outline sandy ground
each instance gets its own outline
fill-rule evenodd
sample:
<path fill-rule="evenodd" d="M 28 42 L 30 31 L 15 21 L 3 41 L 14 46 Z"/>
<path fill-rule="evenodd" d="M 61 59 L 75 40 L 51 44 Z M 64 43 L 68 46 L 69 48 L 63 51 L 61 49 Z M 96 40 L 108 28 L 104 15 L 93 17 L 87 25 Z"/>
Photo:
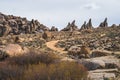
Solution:
<path fill-rule="evenodd" d="M 58 52 L 62 53 L 66 53 L 68 52 L 64 51 L 64 48 L 59 48 L 55 47 L 55 46 L 59 40 L 55 40 L 57 41 L 51 41 L 46 43 L 46 46 L 51 49 Z"/>

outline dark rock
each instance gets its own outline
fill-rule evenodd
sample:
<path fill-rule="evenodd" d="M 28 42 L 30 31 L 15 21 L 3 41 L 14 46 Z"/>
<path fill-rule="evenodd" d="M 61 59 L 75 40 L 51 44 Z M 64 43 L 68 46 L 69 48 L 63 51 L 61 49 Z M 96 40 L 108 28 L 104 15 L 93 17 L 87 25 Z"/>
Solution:
<path fill-rule="evenodd" d="M 61 30 L 62 31 L 74 31 L 78 30 L 77 26 L 75 24 L 75 19 L 72 23 L 68 23 L 67 27 Z"/>
<path fill-rule="evenodd" d="M 110 27 L 114 27 L 113 28 L 118 26 L 115 24 L 114 24 Z"/>
<path fill-rule="evenodd" d="M 0 61 L 4 60 L 8 57 L 10 56 L 5 52 L 1 50 L 0 51 Z"/>
<path fill-rule="evenodd" d="M 49 31 L 49 28 L 45 26 L 44 25 L 39 23 L 38 20 L 31 19 L 33 20 L 29 21 L 25 18 L 23 18 L 11 15 L 7 15 L 0 13 L 0 27 L 1 25 L 0 30 L 1 35 L 0 36 L 3 36 L 11 34 L 15 34 L 15 35 L 23 33 L 23 34 L 32 33 L 40 32 L 42 29 L 43 33 L 45 31 Z"/>
<path fill-rule="evenodd" d="M 107 17 L 106 19 L 105 17 L 105 20 L 101 23 L 100 23 L 99 27 L 108 27 Z"/>
<path fill-rule="evenodd" d="M 87 24 L 86 25 L 86 20 L 84 23 L 81 27 L 80 32 L 81 30 L 92 29 L 93 28 L 91 19 L 90 18 Z"/>
<path fill-rule="evenodd" d="M 91 57 L 99 57 L 111 55 L 109 53 L 102 51 L 93 51 L 91 55 Z"/>
<path fill-rule="evenodd" d="M 80 30 L 82 30 L 86 29 L 86 20 L 83 25 L 82 25 Z"/>
<path fill-rule="evenodd" d="M 88 29 L 92 29 L 93 28 L 92 23 L 90 18 L 87 24 L 86 25 L 87 30 Z"/>
<path fill-rule="evenodd" d="M 105 62 L 101 60 L 88 60 L 90 61 L 84 60 L 80 60 L 79 63 L 84 65 L 88 70 L 92 70 L 101 69 L 105 68 Z"/>
<path fill-rule="evenodd" d="M 59 29 L 54 26 L 53 25 L 50 31 L 59 31 L 57 30 Z"/>

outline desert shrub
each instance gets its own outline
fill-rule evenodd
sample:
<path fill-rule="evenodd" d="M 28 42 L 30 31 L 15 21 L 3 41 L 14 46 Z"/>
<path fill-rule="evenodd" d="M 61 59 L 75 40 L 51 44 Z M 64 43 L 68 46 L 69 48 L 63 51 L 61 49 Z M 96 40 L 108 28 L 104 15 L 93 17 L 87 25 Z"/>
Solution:
<path fill-rule="evenodd" d="M 46 64 L 42 63 L 41 63 L 37 65 L 33 64 L 34 65 L 29 65 L 29 67 L 26 71 L 25 69 L 24 80 L 48 80 L 48 66 Z"/>
<path fill-rule="evenodd" d="M 18 66 L 14 65 L 0 65 L 0 80 L 21 80 L 23 73 L 23 69 Z"/>
<path fill-rule="evenodd" d="M 62 63 L 54 64 L 50 65 L 49 73 L 50 75 L 50 80 L 78 80 L 85 79 L 87 76 L 87 72 L 86 68 L 85 68 L 81 65 L 77 63 L 73 62 L 60 62 Z"/>
<path fill-rule="evenodd" d="M 51 53 L 46 53 L 40 52 L 38 53 L 34 52 L 30 52 L 22 55 L 16 56 L 15 56 L 8 58 L 8 60 L 10 64 L 15 64 L 23 66 L 25 66 L 33 64 L 43 63 L 48 64 L 53 63 L 58 60 L 59 60 L 59 56 L 58 58 L 55 54 Z"/>
<path fill-rule="evenodd" d="M 6 58 L 10 56 L 5 52 L 1 50 L 0 51 L 0 61 L 2 61 L 6 59 Z"/>
<path fill-rule="evenodd" d="M 56 54 L 50 53 L 44 53 L 40 55 L 40 62 L 43 63 L 48 64 L 56 62 L 60 60 L 60 56 L 59 58 Z"/>
<path fill-rule="evenodd" d="M 86 79 L 87 77 L 87 73 L 88 75 L 86 68 L 85 69 L 82 65 L 72 62 L 60 62 L 62 63 L 51 64 L 48 66 L 42 63 L 43 64 L 35 65 L 31 65 L 28 70 L 25 71 L 25 80 L 77 80 Z"/>
<path fill-rule="evenodd" d="M 10 57 L 4 61 L 3 61 L 2 65 L 0 62 L 0 80 L 77 80 L 86 79 L 87 77 L 87 73 L 88 75 L 86 68 L 84 66 L 74 62 L 58 62 L 56 61 L 60 59 L 54 54 L 50 52 L 51 53 L 46 53 L 38 52 L 40 53 L 31 52 L 23 55 Z"/>

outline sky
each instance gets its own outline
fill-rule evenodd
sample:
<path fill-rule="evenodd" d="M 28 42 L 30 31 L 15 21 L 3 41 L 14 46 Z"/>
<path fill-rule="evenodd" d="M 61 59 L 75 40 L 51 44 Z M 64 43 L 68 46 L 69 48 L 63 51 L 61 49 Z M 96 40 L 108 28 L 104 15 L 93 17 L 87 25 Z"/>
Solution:
<path fill-rule="evenodd" d="M 120 24 L 120 5 L 120 0 L 0 0 L 0 12 L 4 13 L 5 14 L 19 16 L 23 17 L 27 17 L 28 20 L 35 19 L 36 19 L 41 23 L 49 27 L 54 26 L 58 27 L 60 29 L 65 28 L 68 23 L 69 22 L 73 22 L 71 21 L 76 20 L 76 25 L 80 28 L 84 21 L 88 21 L 90 17 L 91 19 L 92 17 L 92 22 L 94 27 L 97 27 L 104 19 L 106 16 L 108 19 L 108 21 L 109 25 L 116 24 Z"/>

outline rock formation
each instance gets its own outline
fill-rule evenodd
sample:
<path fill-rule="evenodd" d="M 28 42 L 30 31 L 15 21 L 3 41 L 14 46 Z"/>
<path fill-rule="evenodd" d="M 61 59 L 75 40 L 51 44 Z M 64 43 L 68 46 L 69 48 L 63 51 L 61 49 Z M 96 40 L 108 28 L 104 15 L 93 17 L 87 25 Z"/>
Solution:
<path fill-rule="evenodd" d="M 116 26 L 118 25 L 114 24 L 110 27 L 118 27 Z"/>
<path fill-rule="evenodd" d="M 108 25 L 107 18 L 105 18 L 104 22 L 100 23 L 99 27 L 108 27 Z"/>
<path fill-rule="evenodd" d="M 61 30 L 64 31 L 74 31 L 78 30 L 77 26 L 75 24 L 75 19 L 72 23 L 68 23 L 67 27 Z"/>
<path fill-rule="evenodd" d="M 86 25 L 87 30 L 88 29 L 92 29 L 93 28 L 91 19 L 90 18 L 87 24 Z"/>
<path fill-rule="evenodd" d="M 84 23 L 81 27 L 80 31 L 83 30 L 88 29 L 92 29 L 93 28 L 91 19 L 90 18 L 87 24 L 86 25 L 86 20 Z"/>
<path fill-rule="evenodd" d="M 13 34 L 18 35 L 16 34 L 27 33 L 33 33 L 40 32 L 42 31 L 40 30 L 45 31 L 47 30 L 48 32 L 49 28 L 45 26 L 44 25 L 39 23 L 38 21 L 33 19 L 30 21 L 29 21 L 25 18 L 23 18 L 11 15 L 7 15 L 0 13 L 0 36 L 4 36 L 12 33 Z"/>
<path fill-rule="evenodd" d="M 83 25 L 82 25 L 80 30 L 82 30 L 86 29 L 86 20 Z"/>
<path fill-rule="evenodd" d="M 54 26 L 53 25 L 50 31 L 59 31 L 57 30 L 59 29 Z"/>

